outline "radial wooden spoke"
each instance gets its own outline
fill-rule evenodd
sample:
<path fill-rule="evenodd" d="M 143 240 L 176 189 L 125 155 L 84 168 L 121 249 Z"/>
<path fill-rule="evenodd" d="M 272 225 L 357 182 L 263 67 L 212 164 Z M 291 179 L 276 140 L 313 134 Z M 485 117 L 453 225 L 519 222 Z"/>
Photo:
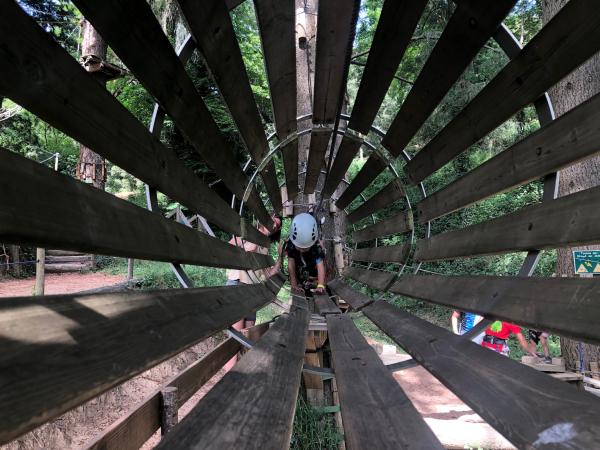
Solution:
<path fill-rule="evenodd" d="M 437 192 L 425 198 L 418 205 L 418 222 L 423 223 L 469 205 L 497 193 L 503 192 L 517 186 L 550 174 L 590 156 L 594 155 L 599 151 L 600 131 L 597 125 L 600 121 L 600 95 L 597 95 L 501 153 Z"/>
<path fill-rule="evenodd" d="M 354 250 L 352 256 L 354 260 L 358 261 L 381 262 L 390 262 L 405 263 L 411 248 L 409 243 L 405 243 L 400 245 L 375 247 L 358 249 Z"/>
<path fill-rule="evenodd" d="M 597 3 L 592 0 L 575 0 L 566 4 L 561 10 L 523 49 L 468 105 L 407 164 L 407 173 L 413 182 L 419 182 L 451 160 L 505 121 L 512 115 L 536 99 L 556 83 L 596 53 L 600 48 L 600 15 L 595 14 Z"/>
<path fill-rule="evenodd" d="M 338 208 L 343 209 L 347 207 L 362 191 L 368 187 L 371 183 L 388 165 L 378 156 L 374 156 L 372 155 L 366 162 L 365 164 L 350 184 L 335 203 Z"/>
<path fill-rule="evenodd" d="M 81 68 L 79 64 L 13 2 L 3 2 L 0 6 L 0 35 L 5 45 L 3 56 L 0 60 L 0 90 L 13 100 L 52 125 L 111 161 L 131 174 L 175 200 L 202 214 L 206 219 L 227 231 L 240 235 L 243 231 L 242 220 L 215 192 L 210 189 L 169 150 L 156 139 L 113 97 Z M 247 226 L 248 239 L 261 243 L 265 237 L 257 231 Z M 36 66 L 39 70 L 28 70 Z"/>
<path fill-rule="evenodd" d="M 558 248 L 600 243 L 600 229 L 597 225 L 600 221 L 600 210 L 597 206 L 600 201 L 600 186 L 537 205 L 524 208 L 514 213 L 462 229 L 437 235 L 427 239 L 418 241 L 414 259 L 425 261 L 449 259 L 467 256 L 506 253 L 534 249 Z"/>
<path fill-rule="evenodd" d="M 392 181 L 366 201 L 356 209 L 349 213 L 347 217 L 350 224 L 353 224 L 373 213 L 387 206 L 390 206 L 399 199 L 403 199 L 405 194 L 403 187 L 397 178 L 392 180 Z"/>
<path fill-rule="evenodd" d="M 325 197 L 330 197 L 334 192 L 344 177 L 354 158 L 358 152 L 363 142 L 361 138 L 355 136 L 347 132 L 343 137 L 339 146 L 322 194 Z"/>
<path fill-rule="evenodd" d="M 57 173 L 42 165 L 0 148 L 0 176 L 3 194 L 0 198 L 0 237 L 3 242 L 34 245 L 39 247 L 61 249 L 189 264 L 246 269 L 272 266 L 272 259 L 266 255 L 245 252 L 240 248 L 175 222 L 64 175 Z M 29 201 L 23 202 L 24 196 Z"/>
<path fill-rule="evenodd" d="M 345 301 L 355 310 L 359 310 L 365 306 L 373 302 L 372 298 L 355 290 L 351 288 L 345 283 L 339 279 L 336 279 L 328 283 L 328 285 L 334 292 L 338 296 Z"/>
<path fill-rule="evenodd" d="M 487 422 L 518 448 L 532 448 L 548 446 L 559 448 L 592 448 L 600 438 L 600 424 L 596 418 L 600 413 L 600 402 L 592 396 L 545 374 L 481 346 L 401 310 L 384 301 L 378 301 L 364 308 L 363 313 L 410 354 L 413 358 L 466 403 Z M 558 441 L 550 436 L 559 436 Z M 507 415 L 507 408 L 512 412 Z"/>
<path fill-rule="evenodd" d="M 403 211 L 396 215 L 392 216 L 374 224 L 353 232 L 352 235 L 352 240 L 355 242 L 361 242 L 371 240 L 380 237 L 407 232 L 413 230 L 413 216 L 412 211 L 408 210 L 409 211 Z"/>
<path fill-rule="evenodd" d="M 148 3 L 143 0 L 108 0 L 101 2 L 90 0 L 76 0 L 75 3 L 84 15 L 93 25 L 142 84 L 157 100 L 178 127 L 183 132 L 206 162 L 222 179 L 226 185 L 238 198 L 242 199 L 248 180 L 243 173 L 231 148 L 225 140 L 214 120 L 181 63 L 169 41 L 162 31 Z M 253 189 L 246 203 L 264 225 L 270 226 L 271 220 L 256 190 Z"/>
<path fill-rule="evenodd" d="M 324 128 L 313 128 L 311 134 L 310 148 L 305 181 L 304 192 L 308 194 L 314 193 L 320 173 L 325 161 L 325 155 L 332 133 L 330 128 L 326 127 Z"/>
<path fill-rule="evenodd" d="M 395 277 L 394 273 L 382 271 L 374 271 L 352 266 L 344 270 L 344 276 L 351 278 L 374 289 L 381 290 L 386 289 Z"/>

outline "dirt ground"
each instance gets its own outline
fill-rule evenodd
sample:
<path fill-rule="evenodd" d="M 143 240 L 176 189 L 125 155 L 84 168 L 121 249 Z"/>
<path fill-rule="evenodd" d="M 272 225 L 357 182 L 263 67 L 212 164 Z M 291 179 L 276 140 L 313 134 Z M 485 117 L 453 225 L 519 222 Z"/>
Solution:
<path fill-rule="evenodd" d="M 125 281 L 125 277 L 118 275 L 109 275 L 99 272 L 91 273 L 74 273 L 52 274 L 46 274 L 45 285 L 45 295 L 73 293 L 96 288 L 113 285 Z M 8 277 L 0 279 L 0 297 L 31 296 L 35 285 L 35 277 L 23 279 L 16 279 Z"/>

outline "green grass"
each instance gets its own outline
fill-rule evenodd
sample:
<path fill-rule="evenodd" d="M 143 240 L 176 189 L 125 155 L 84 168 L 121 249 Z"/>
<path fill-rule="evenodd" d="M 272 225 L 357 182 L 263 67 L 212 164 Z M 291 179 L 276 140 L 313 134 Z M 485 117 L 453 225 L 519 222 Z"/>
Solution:
<path fill-rule="evenodd" d="M 325 450 L 336 450 L 343 439 L 343 435 L 337 427 L 335 421 L 333 414 L 320 412 L 307 403 L 301 392 L 299 393 L 297 401 L 296 410 L 294 419 L 292 436 L 290 444 L 290 449 L 295 450 L 312 450 L 316 449 Z"/>

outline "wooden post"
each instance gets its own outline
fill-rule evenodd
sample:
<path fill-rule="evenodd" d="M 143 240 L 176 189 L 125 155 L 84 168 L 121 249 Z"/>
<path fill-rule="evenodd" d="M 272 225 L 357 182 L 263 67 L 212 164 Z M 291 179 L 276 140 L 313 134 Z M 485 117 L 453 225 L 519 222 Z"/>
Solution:
<path fill-rule="evenodd" d="M 340 275 L 343 271 L 345 264 L 343 250 L 343 244 L 342 239 L 337 235 L 334 239 L 334 254 L 336 269 Z"/>
<path fill-rule="evenodd" d="M 36 253 L 36 279 L 34 295 L 39 296 L 44 295 L 45 273 L 45 249 L 41 248 L 37 248 Z"/>
<path fill-rule="evenodd" d="M 292 217 L 293 215 L 293 203 L 291 200 L 288 204 L 288 196 L 287 189 L 285 186 L 281 187 L 281 192 L 283 208 L 283 212 L 282 213 L 283 217 Z"/>
<path fill-rule="evenodd" d="M 178 422 L 178 388 L 171 386 L 169 386 L 161 390 L 161 436 L 167 434 Z"/>
<path fill-rule="evenodd" d="M 12 267 L 13 269 L 12 271 L 15 277 L 20 277 L 21 273 L 21 265 L 19 264 L 20 260 L 20 247 L 17 245 L 11 245 L 10 248 L 11 257 L 13 265 Z"/>
<path fill-rule="evenodd" d="M 127 280 L 129 280 L 133 279 L 134 269 L 134 259 L 132 258 L 128 258 L 127 276 Z"/>
<path fill-rule="evenodd" d="M 591 361 L 590 364 L 591 377 L 595 379 L 600 379 L 600 374 L 599 365 L 598 361 Z"/>

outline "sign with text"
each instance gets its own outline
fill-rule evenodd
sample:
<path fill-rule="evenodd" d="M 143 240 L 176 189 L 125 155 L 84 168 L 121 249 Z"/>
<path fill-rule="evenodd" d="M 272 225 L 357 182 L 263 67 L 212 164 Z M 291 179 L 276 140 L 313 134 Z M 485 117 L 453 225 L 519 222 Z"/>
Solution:
<path fill-rule="evenodd" d="M 600 250 L 586 250 L 582 251 L 574 250 L 573 253 L 574 270 L 576 274 L 600 274 Z"/>

